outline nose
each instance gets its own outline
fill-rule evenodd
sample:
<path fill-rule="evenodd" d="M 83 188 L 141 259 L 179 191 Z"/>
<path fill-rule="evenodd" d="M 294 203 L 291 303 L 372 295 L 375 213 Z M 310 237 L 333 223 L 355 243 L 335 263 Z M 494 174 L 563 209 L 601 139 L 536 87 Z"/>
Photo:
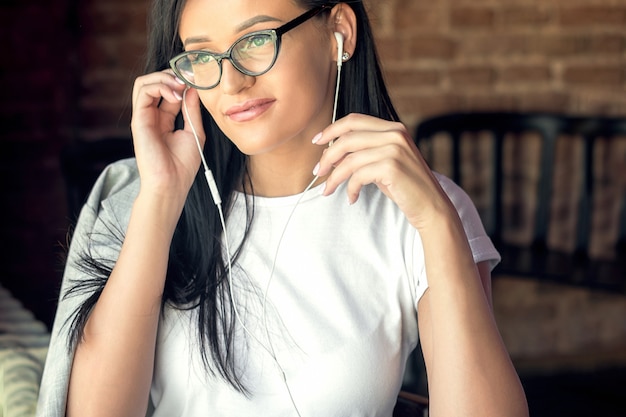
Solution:
<path fill-rule="evenodd" d="M 254 82 L 255 77 L 246 75 L 233 66 L 230 60 L 226 59 L 222 61 L 222 74 L 220 82 L 220 89 L 226 94 L 233 95 L 238 93 L 244 89 L 250 87 Z"/>

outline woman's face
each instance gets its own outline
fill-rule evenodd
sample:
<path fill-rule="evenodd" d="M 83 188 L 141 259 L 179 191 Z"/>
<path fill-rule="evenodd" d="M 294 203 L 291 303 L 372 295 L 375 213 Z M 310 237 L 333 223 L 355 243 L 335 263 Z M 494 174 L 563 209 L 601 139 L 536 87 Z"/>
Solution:
<path fill-rule="evenodd" d="M 199 90 L 200 98 L 221 129 L 244 154 L 253 155 L 299 149 L 306 143 L 310 146 L 312 137 L 331 122 L 336 74 L 336 63 L 333 59 L 332 32 L 323 17 L 314 17 L 284 34 L 277 59 L 273 67 L 266 73 L 255 77 L 242 74 L 233 67 L 229 60 L 222 60 L 222 76 L 219 84 L 211 90 Z M 277 28 L 306 11 L 290 0 L 261 1 L 257 0 L 187 0 L 181 19 L 179 34 L 186 50 L 204 49 L 217 53 L 225 52 L 240 36 L 254 31 Z"/>

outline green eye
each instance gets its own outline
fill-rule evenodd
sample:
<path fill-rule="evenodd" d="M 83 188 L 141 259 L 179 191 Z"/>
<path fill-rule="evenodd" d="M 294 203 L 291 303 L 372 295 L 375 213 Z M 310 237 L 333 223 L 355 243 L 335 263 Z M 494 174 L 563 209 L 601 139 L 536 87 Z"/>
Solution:
<path fill-rule="evenodd" d="M 205 64 L 209 63 L 214 60 L 213 56 L 207 53 L 208 54 L 202 54 L 196 53 L 198 54 L 191 54 L 187 55 L 188 59 L 192 65 L 198 65 Z"/>
<path fill-rule="evenodd" d="M 271 42 L 271 37 L 266 34 L 258 34 L 260 35 L 255 35 L 245 39 L 245 43 L 242 45 L 242 49 L 247 50 L 258 48 L 265 46 Z"/>

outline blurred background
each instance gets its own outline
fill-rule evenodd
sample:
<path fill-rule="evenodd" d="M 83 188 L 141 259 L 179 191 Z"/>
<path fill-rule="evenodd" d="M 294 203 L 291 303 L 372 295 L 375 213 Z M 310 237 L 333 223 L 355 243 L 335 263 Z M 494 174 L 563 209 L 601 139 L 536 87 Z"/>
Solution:
<path fill-rule="evenodd" d="M 79 141 L 95 141 L 112 137 L 130 137 L 130 98 L 133 79 L 143 71 L 146 31 L 147 0 L 4 0 L 0 6 L 0 37 L 3 41 L 0 68 L 0 189 L 3 197 L 0 207 L 0 283 L 48 326 L 52 323 L 72 213 L 68 211 L 66 188 L 60 166 L 60 151 Z M 411 130 L 426 118 L 446 113 L 488 111 L 538 112 L 626 117 L 626 0 L 369 0 L 370 13 L 390 91 L 401 116 Z M 536 415 L 580 415 L 560 413 L 557 406 L 540 404 L 589 401 L 597 394 L 602 402 L 602 413 L 585 415 L 626 415 L 626 406 L 606 390 L 626 389 L 626 315 L 624 292 L 601 292 L 567 286 L 563 288 L 532 281 L 515 286 L 515 282 L 495 279 L 498 311 L 508 315 L 525 307 L 533 314 L 500 321 L 505 340 L 522 374 Z M 588 320 L 577 334 L 577 323 L 567 322 L 574 335 L 561 336 L 550 330 L 556 318 L 574 311 L 583 304 L 588 307 L 576 321 Z M 602 337 L 591 340 L 583 334 L 594 328 L 604 328 Z M 524 329 L 505 327 L 516 320 Z M 560 379 L 539 378 L 548 375 L 567 375 Z M 611 317 L 610 325 L 603 326 L 603 317 Z M 557 303 L 565 299 L 569 308 Z M 594 311 L 601 316 L 586 315 Z"/>

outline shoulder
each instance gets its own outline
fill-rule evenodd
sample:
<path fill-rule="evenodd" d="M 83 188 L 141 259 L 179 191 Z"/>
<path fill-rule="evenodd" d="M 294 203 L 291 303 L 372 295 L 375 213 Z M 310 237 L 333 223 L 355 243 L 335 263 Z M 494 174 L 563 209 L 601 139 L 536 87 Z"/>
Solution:
<path fill-rule="evenodd" d="M 76 226 L 72 234 L 72 243 L 80 247 L 100 247 L 107 251 L 114 249 L 121 240 L 129 220 L 133 204 L 139 191 L 139 175 L 135 159 L 131 158 L 118 161 L 107 166 L 102 172 L 93 186 L 80 212 Z"/>
<path fill-rule="evenodd" d="M 100 175 L 93 187 L 87 200 L 87 206 L 97 210 L 101 203 L 111 199 L 124 200 L 134 200 L 139 190 L 139 175 L 135 158 L 130 158 L 115 162 L 107 166 Z"/>
<path fill-rule="evenodd" d="M 140 183 L 140 178 L 135 158 L 130 158 L 117 161 L 107 166 L 99 176 L 91 190 L 80 214 L 82 218 L 92 218 L 92 220 L 101 219 L 111 217 L 108 221 L 113 221 L 119 225 L 124 225 L 129 219 L 133 203 L 139 191 Z"/>

